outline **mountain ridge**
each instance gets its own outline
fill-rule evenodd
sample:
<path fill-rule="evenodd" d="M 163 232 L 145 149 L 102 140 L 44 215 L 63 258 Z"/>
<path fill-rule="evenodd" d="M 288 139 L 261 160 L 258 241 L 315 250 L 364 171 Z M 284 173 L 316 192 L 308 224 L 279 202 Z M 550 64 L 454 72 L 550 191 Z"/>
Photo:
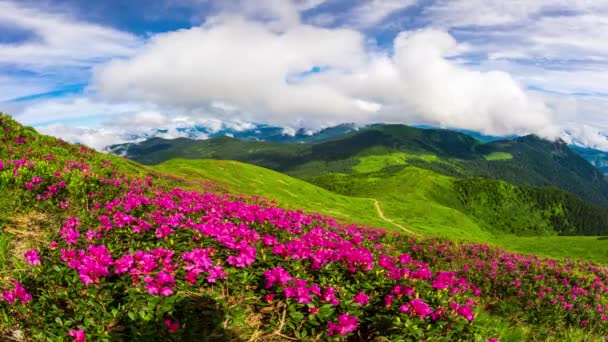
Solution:
<path fill-rule="evenodd" d="M 572 150 L 562 141 L 551 142 L 533 135 L 504 140 L 499 140 L 483 143 L 463 133 L 440 129 L 423 129 L 402 125 L 379 125 L 347 133 L 322 142 L 298 144 L 284 144 L 262 141 L 249 141 L 226 137 L 221 137 L 205 140 L 193 140 L 185 138 L 170 140 L 156 138 L 136 144 L 114 145 L 111 151 L 144 164 L 152 165 L 175 157 L 192 158 L 232 159 L 265 167 L 302 178 L 319 175 L 325 172 L 335 172 L 350 173 L 360 157 L 371 154 L 384 155 L 396 152 L 403 152 L 415 155 L 434 155 L 440 161 L 410 160 L 412 164 L 448 175 L 461 177 L 472 176 L 501 179 L 517 185 L 536 186 L 554 186 L 573 193 L 590 202 L 608 208 L 608 184 L 604 179 L 603 174 Z"/>

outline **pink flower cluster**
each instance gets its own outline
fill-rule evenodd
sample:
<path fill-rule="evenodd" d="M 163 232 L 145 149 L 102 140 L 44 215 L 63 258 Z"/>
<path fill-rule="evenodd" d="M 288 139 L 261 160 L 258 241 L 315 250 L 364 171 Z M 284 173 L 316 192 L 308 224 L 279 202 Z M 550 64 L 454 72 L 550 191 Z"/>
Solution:
<path fill-rule="evenodd" d="M 68 332 L 68 336 L 74 338 L 74 341 L 77 342 L 84 342 L 86 339 L 86 334 L 84 330 L 80 329 L 81 330 L 69 330 Z"/>
<path fill-rule="evenodd" d="M 176 333 L 179 328 L 180 325 L 179 322 L 173 322 L 170 320 L 165 320 L 164 323 L 169 333 Z"/>
<path fill-rule="evenodd" d="M 328 335 L 333 336 L 336 334 L 341 335 L 345 335 L 356 330 L 359 324 L 357 319 L 358 318 L 349 314 L 338 315 L 338 323 L 330 322 L 328 324 Z"/>
<path fill-rule="evenodd" d="M 24 257 L 27 262 L 32 266 L 36 266 L 41 264 L 39 252 L 37 249 L 33 249 L 29 250 L 24 251 Z"/>
<path fill-rule="evenodd" d="M 28 303 L 32 298 L 32 297 L 19 282 L 9 277 L 8 280 L 13 285 L 13 289 L 2 291 L 2 298 L 10 304 L 15 304 L 17 300 L 21 301 L 23 303 Z"/>
<path fill-rule="evenodd" d="M 266 279 L 266 289 L 271 288 L 277 282 L 280 286 L 284 286 L 294 278 L 282 267 L 276 267 L 278 268 L 271 269 L 264 272 L 263 274 Z"/>
<path fill-rule="evenodd" d="M 72 217 L 67 220 L 64 224 L 60 232 L 61 237 L 63 238 L 68 245 L 72 245 L 76 244 L 80 235 L 78 228 L 80 224 L 78 217 Z"/>
<path fill-rule="evenodd" d="M 150 294 L 166 296 L 171 296 L 176 285 L 174 277 L 175 271 L 177 270 L 178 264 L 173 261 L 174 252 L 163 248 L 158 248 L 148 252 L 138 251 L 133 254 L 127 254 L 115 261 L 115 273 L 119 275 L 126 273 L 132 276 L 134 286 L 138 286 L 142 279 L 144 283 L 144 287 Z"/>
<path fill-rule="evenodd" d="M 222 266 L 213 262 L 213 261 L 210 257 L 215 251 L 211 248 L 209 249 L 195 249 L 189 252 L 185 252 L 182 256 L 182 258 L 185 262 L 183 268 L 188 271 L 184 279 L 194 285 L 197 281 L 198 275 L 202 273 L 207 273 L 206 280 L 210 283 L 214 283 L 219 279 L 225 279 L 227 275 Z"/>
<path fill-rule="evenodd" d="M 107 249 L 104 245 L 97 246 L 93 245 L 89 245 L 86 250 L 67 249 L 63 248 L 60 250 L 61 256 L 61 260 L 65 262 L 70 268 L 77 270 L 81 281 L 87 285 L 99 282 L 101 278 L 110 275 L 109 267 L 113 265 L 113 261 L 112 257 Z"/>

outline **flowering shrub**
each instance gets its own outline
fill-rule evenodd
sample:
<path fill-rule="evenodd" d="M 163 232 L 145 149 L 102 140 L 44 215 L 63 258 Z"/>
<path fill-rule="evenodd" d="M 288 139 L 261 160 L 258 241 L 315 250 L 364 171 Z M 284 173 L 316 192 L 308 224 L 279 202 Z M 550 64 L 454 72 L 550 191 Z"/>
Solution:
<path fill-rule="evenodd" d="M 329 218 L 286 210 L 255 200 L 176 187 L 174 183 L 122 162 L 115 164 L 88 149 L 38 135 L 1 115 L 0 186 L 19 192 L 15 199 L 21 210 L 43 210 L 55 214 L 45 244 L 24 252 L 25 270 L 14 270 L 13 279 L 1 280 L 0 333 L 8 336 L 19 330 L 33 340 L 170 340 L 227 338 L 232 334 L 268 339 L 323 340 L 359 339 L 384 341 L 493 339 L 475 321 L 482 311 L 502 316 L 514 322 L 534 324 L 546 330 L 558 327 L 577 327 L 592 332 L 608 328 L 607 268 L 585 262 L 563 261 L 515 254 L 478 244 L 461 244 L 432 239 L 417 240 L 397 234 L 337 222 Z"/>

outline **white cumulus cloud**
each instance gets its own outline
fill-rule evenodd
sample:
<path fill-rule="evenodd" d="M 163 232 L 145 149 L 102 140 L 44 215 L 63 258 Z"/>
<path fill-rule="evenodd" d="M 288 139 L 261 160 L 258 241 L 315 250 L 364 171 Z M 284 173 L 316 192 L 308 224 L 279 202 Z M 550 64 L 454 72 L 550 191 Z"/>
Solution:
<path fill-rule="evenodd" d="M 481 72 L 472 70 L 449 58 L 462 52 L 462 47 L 446 32 L 431 29 L 401 33 L 394 41 L 394 55 L 369 51 L 361 32 L 347 29 L 326 29 L 300 24 L 281 32 L 274 31 L 265 24 L 231 16 L 204 26 L 156 36 L 140 53 L 129 59 L 114 61 L 96 70 L 95 88 L 104 98 L 115 101 L 144 101 L 170 106 L 195 107 L 211 103 L 228 105 L 247 121 L 265 122 L 286 126 L 316 127 L 344 122 L 366 123 L 383 121 L 432 123 L 448 127 L 468 128 L 494 134 L 537 133 L 548 136 L 553 135 L 550 112 L 543 102 L 527 92 L 506 73 L 498 71 Z"/>
<path fill-rule="evenodd" d="M 322 83 L 306 82 L 288 82 L 289 76 L 308 72 L 316 66 L 333 69 L 351 69 L 364 62 L 365 54 L 362 35 L 356 31 L 341 29 L 332 30 L 303 25 L 299 25 L 284 32 L 275 32 L 263 24 L 238 18 L 226 18 L 214 24 L 160 35 L 151 40 L 143 50 L 131 59 L 114 61 L 97 70 L 95 87 L 101 95 L 114 100 L 135 100 L 174 105 L 197 106 L 213 102 L 220 103 L 230 103 L 245 112 L 253 112 L 259 120 L 268 115 L 275 120 L 282 117 L 288 119 L 296 117 L 319 121 L 326 117 L 340 115 L 345 119 L 350 115 L 367 111 L 341 90 Z"/>

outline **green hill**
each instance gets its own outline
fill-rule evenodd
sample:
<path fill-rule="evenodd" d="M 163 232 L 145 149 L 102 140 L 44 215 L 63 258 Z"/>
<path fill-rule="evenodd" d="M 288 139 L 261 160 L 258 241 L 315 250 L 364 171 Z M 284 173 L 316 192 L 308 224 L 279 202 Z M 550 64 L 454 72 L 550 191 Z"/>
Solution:
<path fill-rule="evenodd" d="M 216 181 L 226 186 L 234 193 L 258 196 L 276 201 L 283 207 L 319 213 L 353 222 L 391 229 L 396 229 L 393 225 L 381 219 L 375 210 L 373 199 L 361 198 L 355 198 L 337 194 L 309 183 L 269 169 L 234 161 L 212 160 L 196 160 L 174 159 L 155 166 L 156 169 L 193 180 L 204 179 Z"/>
<path fill-rule="evenodd" d="M 483 178 L 454 178 L 411 166 L 395 169 L 385 168 L 376 172 L 352 174 L 327 174 L 308 179 L 313 183 L 332 191 L 349 196 L 378 198 L 382 200 L 387 212 L 393 217 L 403 217 L 402 223 L 433 235 L 446 234 L 453 238 L 448 232 L 453 229 L 466 233 L 462 236 L 482 237 L 485 235 L 472 228 L 471 221 L 485 232 L 523 236 L 576 235 L 608 235 L 608 209 L 595 206 L 567 192 L 552 187 L 536 187 L 516 186 L 503 181 Z M 444 212 L 445 208 L 466 216 L 469 220 L 465 222 Z"/>
<path fill-rule="evenodd" d="M 364 223 L 395 230 L 400 230 L 394 223 L 424 236 L 441 236 L 451 239 L 484 242 L 521 252 L 560 257 L 569 257 L 608 262 L 608 240 L 595 236 L 586 237 L 556 236 L 560 232 L 554 229 L 554 222 L 571 223 L 577 216 L 572 214 L 565 220 L 564 211 L 557 211 L 558 204 L 552 203 L 554 209 L 544 208 L 521 194 L 536 191 L 554 191 L 558 194 L 566 194 L 558 190 L 516 187 L 504 182 L 482 179 L 480 184 L 471 179 L 462 180 L 438 174 L 428 170 L 413 167 L 362 174 L 332 174 L 313 179 L 320 187 L 268 169 L 233 161 L 175 159 L 158 165 L 154 168 L 194 180 L 203 178 L 222 184 L 231 192 L 259 196 L 274 200 L 281 206 L 326 214 L 352 222 Z M 576 213 L 586 213 L 595 209 L 575 196 L 570 196 L 574 203 L 583 206 Z M 385 217 L 393 223 L 382 220 L 374 207 L 372 199 L 376 199 Z M 500 200 L 489 202 L 497 188 L 501 189 Z"/>
<path fill-rule="evenodd" d="M 417 184 L 416 188 L 401 184 L 397 186 L 391 178 L 385 181 L 379 179 L 377 183 L 393 189 L 388 197 L 381 196 L 382 189 L 375 189 L 366 193 L 359 193 L 355 196 L 340 195 L 309 183 L 268 169 L 233 161 L 203 160 L 190 160 L 176 159 L 157 165 L 156 169 L 196 179 L 201 177 L 227 185 L 234 192 L 259 196 L 275 200 L 282 206 L 297 207 L 313 212 L 317 212 L 347 219 L 352 222 L 356 222 L 394 229 L 399 229 L 379 218 L 373 200 L 377 198 L 382 211 L 392 220 L 418 233 L 447 236 L 454 239 L 465 238 L 469 240 L 484 241 L 490 240 L 491 236 L 485 232 L 465 214 L 459 210 L 457 197 L 450 192 L 450 179 L 427 170 L 412 168 L 402 173 L 399 180 L 406 179 L 412 184 Z M 442 201 L 436 196 L 446 196 L 450 198 Z M 395 198 L 390 197 L 397 193 L 402 195 Z M 405 189 L 416 189 L 411 191 Z"/>

